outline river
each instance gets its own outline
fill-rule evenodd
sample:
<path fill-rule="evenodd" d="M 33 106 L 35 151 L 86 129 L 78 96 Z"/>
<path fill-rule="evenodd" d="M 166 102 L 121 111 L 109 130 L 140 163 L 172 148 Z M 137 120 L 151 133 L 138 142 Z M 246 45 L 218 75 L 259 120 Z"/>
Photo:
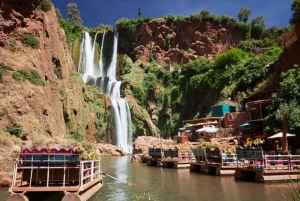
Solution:
<path fill-rule="evenodd" d="M 145 164 L 134 164 L 130 163 L 130 156 L 122 157 L 102 157 L 102 171 L 125 182 L 124 183 L 108 177 L 104 178 L 104 187 L 88 201 L 136 201 L 147 200 L 138 197 L 150 197 L 150 200 L 165 201 L 175 200 L 178 201 L 194 201 L 198 200 L 205 201 L 215 200 L 230 201 L 236 200 L 251 201 L 269 201 L 284 200 L 281 195 L 281 192 L 291 200 L 289 192 L 285 183 L 257 183 L 245 181 L 236 181 L 233 176 L 216 176 L 203 174 L 195 172 L 190 172 L 189 169 L 180 169 L 164 168 L 149 166 Z M 0 188 L 0 201 L 5 200 L 8 195 L 6 188 Z M 56 201 L 54 198 L 49 201 Z"/>

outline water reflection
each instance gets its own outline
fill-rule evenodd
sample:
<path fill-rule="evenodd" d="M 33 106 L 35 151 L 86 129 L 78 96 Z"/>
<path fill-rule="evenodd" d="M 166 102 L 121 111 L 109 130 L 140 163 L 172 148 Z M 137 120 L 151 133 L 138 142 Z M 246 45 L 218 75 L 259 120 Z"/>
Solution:
<path fill-rule="evenodd" d="M 147 166 L 144 164 L 131 164 L 129 157 L 119 157 L 115 158 L 103 158 L 103 172 L 106 168 L 107 173 L 115 174 L 117 178 L 128 179 L 125 181 L 137 184 L 137 187 L 129 187 L 117 181 L 114 181 L 109 178 L 105 178 L 105 185 L 101 191 L 102 193 L 100 196 L 101 200 L 120 200 L 122 201 L 131 200 L 134 193 L 140 195 L 144 193 L 150 193 L 155 198 L 161 201 L 170 200 L 183 201 L 204 200 L 221 200 L 228 201 L 237 200 L 250 201 L 255 200 L 259 201 L 272 200 L 283 200 L 277 188 L 288 197 L 290 197 L 289 193 L 284 183 L 275 183 L 267 184 L 251 182 L 235 181 L 234 176 L 224 176 L 224 177 L 202 174 L 195 172 L 191 172 L 187 169 L 172 169 Z"/>
<path fill-rule="evenodd" d="M 130 163 L 130 157 L 106 157 L 102 158 L 102 171 L 119 179 L 125 182 L 136 184 L 136 186 L 126 185 L 107 176 L 104 180 L 104 187 L 89 200 L 92 201 L 131 201 L 134 194 L 140 195 L 150 193 L 156 199 L 160 201 L 167 201 L 171 200 L 182 201 L 205 201 L 218 200 L 227 201 L 238 200 L 249 201 L 284 200 L 279 193 L 282 192 L 290 201 L 292 199 L 285 183 L 266 183 L 268 184 L 242 181 L 235 181 L 233 176 L 217 176 L 202 174 L 195 172 L 190 172 L 189 169 L 178 169 L 154 167 L 148 166 L 144 164 L 134 164 Z M 0 189 L 0 200 L 5 200 L 8 196 L 7 189 Z"/>

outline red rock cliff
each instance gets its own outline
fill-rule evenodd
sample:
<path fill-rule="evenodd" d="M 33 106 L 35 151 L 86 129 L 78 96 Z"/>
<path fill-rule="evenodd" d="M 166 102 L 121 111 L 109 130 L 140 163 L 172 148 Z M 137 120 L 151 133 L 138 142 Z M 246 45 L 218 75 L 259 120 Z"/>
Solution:
<path fill-rule="evenodd" d="M 148 62 L 152 59 L 156 60 L 159 63 L 166 63 L 175 62 L 179 64 L 183 64 L 199 58 L 213 59 L 217 54 L 222 53 L 231 48 L 236 47 L 239 42 L 245 39 L 245 34 L 236 28 L 225 23 L 217 24 L 211 23 L 207 21 L 199 22 L 175 22 L 173 27 L 168 26 L 165 19 L 155 19 L 141 25 L 132 36 L 137 46 L 133 51 L 133 55 L 140 58 L 141 62 Z"/>
<path fill-rule="evenodd" d="M 49 136 L 59 136 L 63 137 L 66 133 L 72 132 L 70 128 L 76 129 L 79 124 L 89 130 L 96 130 L 85 126 L 91 123 L 90 117 L 93 113 L 89 106 L 85 105 L 84 98 L 82 94 L 84 86 L 79 76 L 73 78 L 70 73 L 76 70 L 68 50 L 68 46 L 66 42 L 64 31 L 60 28 L 53 8 L 45 13 L 37 8 L 41 0 L 0 0 L 0 70 L 2 70 L 0 84 L 0 133 L 6 131 L 8 126 L 12 126 L 15 122 L 23 127 L 23 132 L 21 137 L 28 139 L 37 134 L 49 134 Z M 33 84 L 27 80 L 23 82 L 13 79 L 12 75 L 19 70 L 25 70 L 28 72 L 37 72 L 45 83 L 44 87 Z M 35 49 L 25 46 L 21 41 L 21 34 L 30 34 L 34 34 L 39 41 L 39 47 Z M 61 68 L 63 79 L 60 79 L 55 72 L 55 68 Z M 66 115 L 69 121 L 68 132 L 66 126 Z"/>

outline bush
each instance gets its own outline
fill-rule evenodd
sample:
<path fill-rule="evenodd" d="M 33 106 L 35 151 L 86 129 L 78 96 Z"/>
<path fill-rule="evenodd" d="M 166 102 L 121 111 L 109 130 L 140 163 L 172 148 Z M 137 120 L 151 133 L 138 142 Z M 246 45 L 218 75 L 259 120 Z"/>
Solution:
<path fill-rule="evenodd" d="M 215 68 L 222 69 L 232 66 L 237 64 L 247 57 L 247 53 L 239 49 L 234 48 L 229 50 L 224 53 L 220 54 L 216 57 L 214 62 Z"/>
<path fill-rule="evenodd" d="M 219 24 L 221 23 L 221 17 L 214 15 L 211 14 L 207 15 L 202 15 L 202 20 L 204 21 L 208 21 L 212 23 Z"/>
<path fill-rule="evenodd" d="M 251 26 L 249 24 L 243 23 L 238 23 L 238 21 L 235 27 L 237 29 L 243 31 L 241 32 L 245 34 L 246 38 L 250 38 L 251 34 Z"/>
<path fill-rule="evenodd" d="M 13 73 L 12 76 L 13 78 L 20 81 L 24 81 L 29 80 L 30 75 L 28 71 L 23 69 L 24 70 L 19 70 Z"/>
<path fill-rule="evenodd" d="M 10 50 L 14 52 L 14 50 L 15 52 L 17 48 L 16 47 L 16 40 L 14 38 L 10 40 Z"/>
<path fill-rule="evenodd" d="M 0 83 L 4 82 L 3 81 L 3 76 L 6 75 L 8 70 L 7 69 L 5 66 L 0 65 Z"/>
<path fill-rule="evenodd" d="M 222 15 L 221 18 L 221 22 L 224 23 L 228 24 L 232 26 L 236 26 L 238 22 L 233 18 L 230 16 L 226 15 Z"/>
<path fill-rule="evenodd" d="M 8 127 L 6 127 L 6 131 L 10 133 L 12 135 L 17 136 L 15 137 L 20 137 L 21 133 L 22 135 L 23 127 L 19 125 L 16 123 L 15 122 L 12 126 Z"/>
<path fill-rule="evenodd" d="M 128 34 L 132 34 L 136 31 L 137 25 L 137 20 L 133 19 L 130 20 L 125 18 L 123 18 L 121 19 L 116 22 L 116 26 L 118 30 L 123 29 L 124 31 L 125 29 Z"/>
<path fill-rule="evenodd" d="M 74 140 L 78 141 L 82 141 L 84 136 L 83 132 L 81 131 L 76 131 L 70 134 L 73 134 L 71 135 Z"/>
<path fill-rule="evenodd" d="M 41 9 L 45 12 L 49 12 L 47 11 L 51 10 L 52 4 L 50 0 L 42 0 L 41 4 L 40 5 Z"/>
<path fill-rule="evenodd" d="M 192 22 L 202 22 L 202 15 L 199 13 L 194 14 L 190 15 L 187 19 L 191 21 Z"/>
<path fill-rule="evenodd" d="M 185 50 L 181 49 L 179 50 L 179 54 L 184 55 L 185 54 Z"/>
<path fill-rule="evenodd" d="M 32 71 L 30 74 L 27 70 L 23 69 L 17 71 L 12 74 L 12 77 L 17 80 L 21 81 L 25 82 L 23 81 L 29 80 L 32 84 L 44 86 L 45 84 L 45 83 L 41 76 L 35 71 Z"/>
<path fill-rule="evenodd" d="M 61 20 L 59 21 L 60 27 L 64 29 L 66 35 L 66 39 L 68 44 L 81 36 L 81 33 L 83 29 L 83 27 L 77 26 L 73 26 L 75 27 L 71 26 L 71 25 L 68 21 L 64 20 Z"/>
<path fill-rule="evenodd" d="M 135 99 L 136 99 L 138 104 L 143 106 L 144 105 L 145 97 L 145 93 L 142 87 L 140 86 L 131 86 L 132 93 Z"/>
<path fill-rule="evenodd" d="M 26 46 L 30 46 L 31 48 L 35 49 L 39 47 L 39 40 L 32 34 L 23 34 L 21 35 L 22 41 L 22 43 L 26 45 Z"/>
<path fill-rule="evenodd" d="M 34 71 L 32 72 L 31 72 L 29 80 L 30 82 L 36 85 L 39 85 L 44 86 L 45 84 L 45 83 L 41 76 L 35 71 Z"/>
<path fill-rule="evenodd" d="M 59 79 L 63 79 L 62 72 L 62 68 L 59 66 L 54 68 L 54 73 L 56 74 Z"/>
<path fill-rule="evenodd" d="M 150 87 L 158 82 L 157 77 L 157 75 L 153 73 L 149 73 L 147 74 L 146 74 L 143 81 L 143 85 L 145 89 L 149 89 Z"/>
<path fill-rule="evenodd" d="M 245 63 L 242 69 L 240 69 L 240 75 L 241 76 L 237 75 L 239 77 L 237 80 L 237 86 L 243 88 L 248 86 L 254 83 L 261 78 L 265 76 L 266 70 L 264 67 L 266 64 L 267 63 L 263 62 L 259 59 L 251 58 Z"/>
<path fill-rule="evenodd" d="M 183 15 L 178 15 L 176 19 L 173 21 L 178 22 L 185 22 L 185 17 L 181 16 Z"/>
<path fill-rule="evenodd" d="M 101 23 L 101 24 L 93 30 L 102 32 L 106 31 L 110 29 L 114 29 L 113 28 L 112 26 L 107 24 L 108 25 L 105 25 Z"/>
<path fill-rule="evenodd" d="M 166 21 L 170 28 L 173 28 L 174 24 L 173 23 L 175 19 L 175 17 L 171 14 L 169 14 L 166 18 L 165 17 Z"/>
<path fill-rule="evenodd" d="M 200 58 L 202 59 L 195 60 L 186 64 L 183 65 L 182 69 L 184 74 L 189 75 L 193 75 L 201 73 L 205 73 L 206 72 L 210 69 L 212 68 L 212 63 L 208 60 L 204 59 Z"/>
<path fill-rule="evenodd" d="M 244 51 L 250 52 L 254 52 L 255 47 L 256 48 L 260 48 L 265 47 L 264 42 L 265 41 L 261 40 L 250 39 L 248 40 L 240 41 L 240 42 L 237 47 L 240 49 L 242 49 Z"/>

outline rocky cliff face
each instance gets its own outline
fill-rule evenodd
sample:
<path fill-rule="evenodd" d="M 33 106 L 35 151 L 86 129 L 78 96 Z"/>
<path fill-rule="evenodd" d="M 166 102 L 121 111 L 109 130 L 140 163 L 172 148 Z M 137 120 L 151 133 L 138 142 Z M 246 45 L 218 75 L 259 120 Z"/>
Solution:
<path fill-rule="evenodd" d="M 274 77 L 274 81 L 273 88 L 277 89 L 278 87 L 279 89 L 279 81 L 280 83 L 282 81 L 281 76 L 281 72 L 286 72 L 290 69 L 296 64 L 300 65 L 300 57 L 298 56 L 300 51 L 300 25 L 297 25 L 294 30 L 297 37 L 297 40 L 292 43 L 288 48 L 284 49 L 283 53 L 280 56 L 278 60 L 278 70 L 276 76 Z"/>
<path fill-rule="evenodd" d="M 183 64 L 199 58 L 204 58 L 212 60 L 217 54 L 222 53 L 231 48 L 236 47 L 239 42 L 245 39 L 246 35 L 236 28 L 225 23 L 217 24 L 206 21 L 200 22 L 174 22 L 174 25 L 169 26 L 165 19 L 155 19 L 138 27 L 134 34 L 125 36 L 120 33 L 120 41 L 125 40 L 125 37 L 132 39 L 137 46 L 133 49 L 133 58 L 138 58 L 143 62 L 148 62 L 155 59 L 159 63 L 170 63 L 175 62 L 178 64 Z"/>
<path fill-rule="evenodd" d="M 2 0 L 0 4 L 0 103 L 0 133 L 15 125 L 20 125 L 23 129 L 21 137 L 25 139 L 29 139 L 38 134 L 45 134 L 53 137 L 55 136 L 66 137 L 66 133 L 75 133 L 83 134 L 87 131 L 90 135 L 89 139 L 93 140 L 98 130 L 93 126 L 95 113 L 93 105 L 90 101 L 92 95 L 88 94 L 88 90 L 82 81 L 79 74 L 71 72 L 76 70 L 69 52 L 69 48 L 66 42 L 64 31 L 60 28 L 53 8 L 45 13 L 37 8 L 41 0 L 28 0 L 22 1 Z M 44 83 L 44 85 L 37 85 L 22 77 L 23 81 L 14 79 L 13 78 L 15 72 L 25 72 L 38 74 Z M 34 49 L 30 47 L 26 46 L 22 43 L 22 34 L 32 34 L 39 40 L 39 47 Z M 97 97 L 103 101 L 102 96 Z M 101 111 L 103 115 L 106 112 Z"/>

